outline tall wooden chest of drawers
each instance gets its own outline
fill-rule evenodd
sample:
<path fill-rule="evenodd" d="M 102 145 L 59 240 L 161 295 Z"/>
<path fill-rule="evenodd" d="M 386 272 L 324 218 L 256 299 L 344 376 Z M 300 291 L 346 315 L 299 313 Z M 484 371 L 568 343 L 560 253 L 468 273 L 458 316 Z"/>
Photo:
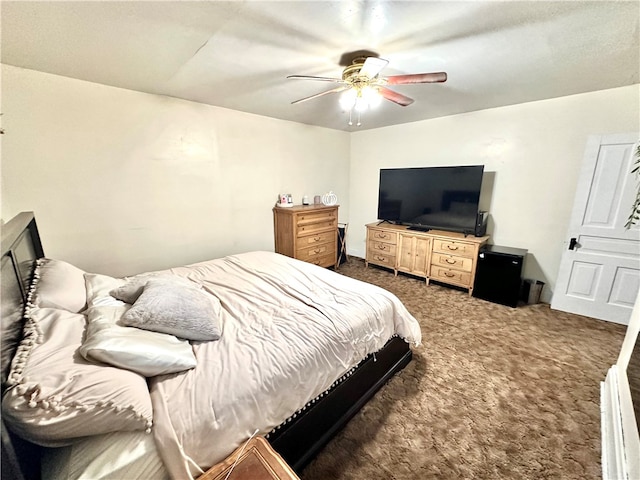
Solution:
<path fill-rule="evenodd" d="M 273 207 L 274 220 L 275 252 L 321 266 L 326 267 L 333 266 L 337 268 L 338 206 L 310 205 L 299 205 L 291 207 Z"/>

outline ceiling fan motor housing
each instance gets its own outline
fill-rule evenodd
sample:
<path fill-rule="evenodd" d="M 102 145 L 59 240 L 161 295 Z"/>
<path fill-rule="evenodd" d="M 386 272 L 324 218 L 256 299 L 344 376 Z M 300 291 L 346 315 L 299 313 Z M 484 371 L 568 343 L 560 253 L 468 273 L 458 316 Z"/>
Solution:
<path fill-rule="evenodd" d="M 350 83 L 354 83 L 358 81 L 358 77 L 361 70 L 367 57 L 358 57 L 353 60 L 352 65 L 347 66 L 343 71 L 342 75 L 342 79 Z M 359 81 L 364 81 L 367 79 L 363 78 Z"/>

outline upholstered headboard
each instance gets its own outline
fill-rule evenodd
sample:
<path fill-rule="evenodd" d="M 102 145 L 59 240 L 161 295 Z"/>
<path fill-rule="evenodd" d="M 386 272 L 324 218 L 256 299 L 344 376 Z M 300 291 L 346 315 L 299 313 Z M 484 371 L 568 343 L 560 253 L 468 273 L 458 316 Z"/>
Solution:
<path fill-rule="evenodd" d="M 2 394 L 4 394 L 10 364 L 22 335 L 24 313 L 28 291 L 36 260 L 44 256 L 42 245 L 33 212 L 22 212 L 2 226 L 1 293 L 1 324 L 2 328 L 1 345 Z M 2 454 L 2 479 L 25 479 L 40 478 L 40 448 L 27 442 L 11 434 L 1 422 Z"/>

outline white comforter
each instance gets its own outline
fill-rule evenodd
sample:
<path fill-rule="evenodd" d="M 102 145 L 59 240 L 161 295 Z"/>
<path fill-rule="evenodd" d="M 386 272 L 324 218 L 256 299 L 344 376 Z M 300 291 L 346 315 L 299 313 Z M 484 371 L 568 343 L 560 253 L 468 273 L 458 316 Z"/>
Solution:
<path fill-rule="evenodd" d="M 417 346 L 421 340 L 419 325 L 395 296 L 383 289 L 298 260 L 267 252 L 251 252 L 170 270 L 175 274 L 189 278 L 220 299 L 222 306 L 222 335 L 219 341 L 193 344 L 198 363 L 195 369 L 182 373 L 156 377 L 151 384 L 151 394 L 154 410 L 154 435 L 162 457 L 172 478 L 192 478 L 223 459 L 257 430 L 262 434 L 266 434 L 331 386 L 333 382 L 356 365 L 368 354 L 378 351 L 395 334 Z"/>

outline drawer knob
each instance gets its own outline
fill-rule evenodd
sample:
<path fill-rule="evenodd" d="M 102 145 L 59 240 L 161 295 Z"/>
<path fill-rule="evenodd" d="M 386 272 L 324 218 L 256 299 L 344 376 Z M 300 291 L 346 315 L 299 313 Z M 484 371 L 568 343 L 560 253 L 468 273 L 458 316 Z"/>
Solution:
<path fill-rule="evenodd" d="M 444 272 L 444 275 L 450 278 L 456 277 L 455 276 L 455 274 L 448 272 Z"/>
<path fill-rule="evenodd" d="M 316 242 L 317 242 L 321 240 L 321 237 L 317 236 L 312 239 Z"/>
<path fill-rule="evenodd" d="M 455 264 L 456 262 L 457 261 L 449 258 L 447 258 L 446 257 L 445 262 L 451 264 Z"/>
<path fill-rule="evenodd" d="M 446 247 L 450 250 L 458 250 L 459 247 L 454 245 L 449 245 Z"/>
<path fill-rule="evenodd" d="M 381 243 L 377 245 L 377 248 L 380 250 L 385 250 L 386 248 L 384 244 Z"/>

